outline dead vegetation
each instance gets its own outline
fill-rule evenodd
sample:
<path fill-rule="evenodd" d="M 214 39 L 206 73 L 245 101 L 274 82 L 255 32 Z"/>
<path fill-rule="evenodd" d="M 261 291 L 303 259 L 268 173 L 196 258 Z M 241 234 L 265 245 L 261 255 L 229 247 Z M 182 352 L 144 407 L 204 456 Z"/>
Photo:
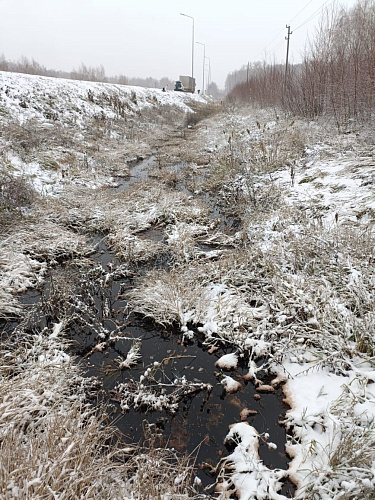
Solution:
<path fill-rule="evenodd" d="M 129 300 L 128 309 L 173 331 L 177 325 L 184 339 L 201 334 L 207 347 L 231 346 L 248 362 L 249 378 L 258 383 L 258 370 L 281 373 L 284 360 L 347 377 L 357 359 L 369 363 L 374 354 L 374 239 L 370 211 L 341 223 L 341 215 L 329 223 L 325 218 L 330 208 L 317 195 L 295 203 L 289 196 L 297 168 L 304 172 L 306 158 L 315 163 L 358 146 L 354 138 L 343 148 L 316 125 L 307 125 L 270 112 L 231 114 L 227 108 L 221 116 L 206 117 L 212 110 L 196 110 L 197 127 L 184 136 L 181 115 L 170 108 L 159 114 L 152 106 L 133 116 L 123 103 L 107 95 L 87 96 L 87 102 L 109 106 L 106 114 L 97 113 L 82 124 L 82 113 L 77 111 L 65 132 L 51 122 L 43 141 L 32 119 L 23 125 L 10 123 L 1 159 L 4 170 L 2 212 L 10 221 L 0 247 L 0 315 L 4 320 L 15 315 L 23 318 L 15 341 L 23 337 L 22 342 L 3 345 L 1 376 L 2 410 L 0 420 L 1 451 L 6 467 L 1 470 L 0 493 L 6 498 L 122 498 L 200 498 L 191 485 L 194 469 L 191 460 L 165 448 L 159 448 L 150 433 L 148 445 L 132 454 L 112 442 L 113 428 L 106 428 L 105 411 L 93 412 L 87 404 L 88 387 L 67 354 L 63 331 L 52 323 L 81 332 L 90 330 L 98 342 L 93 348 L 101 349 L 112 337 L 104 322 L 112 304 L 106 295 L 107 287 L 116 276 L 130 278 L 135 287 L 121 297 Z M 361 434 L 359 424 L 351 434 L 346 421 L 337 430 L 337 442 L 347 443 L 348 452 L 335 445 L 326 451 L 331 468 L 339 469 L 352 451 L 364 450 L 364 459 L 351 462 L 366 470 L 362 477 L 368 477 L 372 446 L 355 446 L 355 440 L 373 442 L 372 432 Z M 10 175 L 12 155 L 18 155 L 24 167 L 35 161 L 42 165 L 35 178 L 46 172 L 51 185 L 60 184 L 60 196 L 36 196 L 23 178 Z M 128 189 L 107 189 L 128 176 L 130 161 L 148 155 L 158 147 L 150 179 L 134 184 Z M 47 274 L 52 281 L 43 302 L 26 315 L 14 293 L 42 286 Z M 145 381 L 135 380 L 118 388 L 118 398 L 124 410 L 146 403 L 135 399 Z M 106 268 L 90 259 L 104 242 L 119 262 Z M 308 174 L 298 186 L 313 184 L 315 190 L 323 186 L 324 176 Z M 133 358 L 118 357 L 115 368 L 124 370 L 139 360 L 135 351 Z M 160 395 L 151 376 L 145 401 Z M 48 328 L 40 332 L 35 326 L 37 316 L 48 316 Z M 166 402 L 173 407 L 186 384 L 177 379 L 175 399 Z M 239 220 L 238 227 L 226 225 L 223 213 Z M 291 447 L 296 432 L 292 417 L 288 422 Z M 310 477 L 304 491 L 318 494 Z M 307 147 L 318 142 L 319 146 L 314 154 Z M 151 270 L 157 259 L 167 264 Z M 177 157 L 180 169 L 169 168 Z M 356 169 L 363 166 L 362 159 L 356 158 Z M 119 322 L 114 333 L 120 333 L 124 325 Z M 147 233 L 157 231 L 158 241 Z M 263 359 L 261 369 L 254 362 Z M 135 105 L 135 94 L 128 106 Z"/>
<path fill-rule="evenodd" d="M 113 430 L 104 426 L 104 416 L 99 418 L 85 402 L 85 381 L 80 377 L 76 367 L 65 352 L 64 342 L 59 337 L 62 325 L 56 324 L 53 330 L 36 333 L 25 337 L 19 347 L 15 347 L 14 340 L 2 346 L 2 360 L 0 382 L 1 399 L 0 440 L 2 460 L 0 490 L 2 498 L 41 498 L 58 496 L 65 499 L 88 498 L 95 489 L 105 496 L 117 495 L 115 484 L 121 482 L 114 459 L 119 453 L 116 447 L 110 448 L 105 444 L 113 435 Z M 108 475 L 114 480 L 112 485 L 107 483 Z M 69 489 L 64 487 L 69 481 Z"/>
<path fill-rule="evenodd" d="M 105 408 L 93 410 L 87 401 L 87 395 L 97 384 L 92 380 L 83 378 L 73 359 L 66 354 L 66 342 L 62 339 L 64 324 L 56 323 L 52 329 L 27 335 L 20 331 L 22 342 L 17 343 L 14 338 L 8 343 L 2 343 L 0 377 L 0 449 L 2 458 L 0 472 L 0 496 L 5 499 L 28 498 L 32 499 L 57 498 L 64 500 L 98 498 L 152 500 L 165 496 L 171 498 L 204 498 L 196 493 L 193 487 L 193 459 L 179 456 L 170 449 L 153 446 L 150 438 L 149 447 L 142 448 L 124 443 L 116 434 L 115 428 L 108 424 Z"/>

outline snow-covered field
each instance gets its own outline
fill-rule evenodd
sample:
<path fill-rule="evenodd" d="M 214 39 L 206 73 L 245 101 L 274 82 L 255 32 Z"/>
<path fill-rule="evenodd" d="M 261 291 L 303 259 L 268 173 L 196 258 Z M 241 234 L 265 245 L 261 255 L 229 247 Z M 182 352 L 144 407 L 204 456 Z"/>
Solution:
<path fill-rule="evenodd" d="M 339 135 L 331 124 L 318 121 L 307 123 L 266 110 L 222 108 L 191 130 L 184 127 L 184 116 L 192 107 L 208 105 L 202 97 L 148 89 L 0 73 L 0 189 L 7 202 L 0 205 L 0 318 L 25 314 L 16 294 L 39 285 L 57 263 L 76 259 L 83 268 L 92 249 L 92 234 L 104 234 L 122 262 L 122 272 L 134 273 L 134 263 L 145 262 L 166 251 L 171 263 L 169 271 L 155 269 L 139 277 L 127 298 L 132 309 L 167 327 L 178 324 L 184 338 L 203 333 L 207 349 L 224 343 L 233 349 L 217 366 L 234 369 L 239 358 L 248 360 L 248 376 L 262 392 L 281 384 L 290 407 L 283 422 L 288 432 L 287 452 L 291 458 L 289 470 L 269 469 L 258 458 L 259 432 L 246 421 L 235 422 L 226 439 L 235 444 L 233 452 L 218 467 L 217 498 L 233 498 L 233 484 L 239 500 L 287 498 L 281 494 L 282 479 L 289 478 L 296 484 L 298 499 L 372 499 L 375 488 L 375 390 L 374 237 L 375 191 L 374 138 L 372 131 L 362 127 Z M 1 391 L 4 395 L 0 431 L 3 442 L 9 440 L 15 424 L 15 404 L 10 382 L 30 372 L 36 381 L 46 366 L 53 366 L 53 392 L 62 392 L 56 400 L 31 381 L 25 390 L 33 405 L 44 405 L 37 418 L 61 413 L 75 390 L 62 374 L 70 363 L 62 333 L 70 318 L 62 317 L 53 331 L 35 333 L 23 355 L 6 342 L 1 351 L 2 360 L 19 359 L 23 374 L 18 373 L 10 360 L 1 369 Z M 41 498 L 44 468 L 42 458 L 12 480 L 12 464 L 0 478 L 0 491 L 4 498 Z M 148 178 L 121 191 L 112 189 L 130 174 L 133 160 L 154 156 Z M 81 498 L 142 498 L 131 493 L 133 482 L 122 481 L 117 469 L 107 479 L 118 483 L 117 497 L 100 478 L 102 494 Z M 162 499 L 199 495 L 175 480 L 165 488 Z M 230 218 L 241 221 L 236 230 L 228 231 L 212 215 L 211 201 Z M 140 232 L 157 227 L 164 232 L 164 245 L 144 238 Z M 227 373 L 220 382 L 230 392 L 239 389 Z M 66 434 L 61 456 L 68 456 L 74 446 Z M 15 180 L 30 183 L 37 193 L 32 198 Z M 30 425 L 21 421 L 25 449 Z M 269 387 L 261 379 L 270 374 L 274 377 Z M 107 342 L 106 331 L 100 330 L 100 342 Z M 211 246 L 214 251 L 204 253 L 199 245 Z M 84 389 L 76 392 L 78 400 L 84 401 Z M 15 196 L 23 210 L 11 205 Z"/>

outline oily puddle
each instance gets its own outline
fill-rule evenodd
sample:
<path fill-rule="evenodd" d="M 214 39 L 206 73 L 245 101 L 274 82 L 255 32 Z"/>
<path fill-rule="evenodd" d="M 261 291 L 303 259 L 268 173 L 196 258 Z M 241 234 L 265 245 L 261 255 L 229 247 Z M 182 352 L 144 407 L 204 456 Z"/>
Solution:
<path fill-rule="evenodd" d="M 286 432 L 278 422 L 288 408 L 283 402 L 283 394 L 280 388 L 273 393 L 258 393 L 253 383 L 243 378 L 248 371 L 245 360 L 235 371 L 223 371 L 214 364 L 223 355 L 229 353 L 234 349 L 222 347 L 211 354 L 199 334 L 185 343 L 180 332 L 161 328 L 128 311 L 126 302 L 122 296 L 124 290 L 132 286 L 131 280 L 122 277 L 114 280 L 104 288 L 93 286 L 90 290 L 93 314 L 84 323 L 71 323 L 70 328 L 66 333 L 73 342 L 73 353 L 87 376 L 95 376 L 101 381 L 104 395 L 99 397 L 109 404 L 108 413 L 129 444 L 144 443 L 146 429 L 152 431 L 156 446 L 167 446 L 194 456 L 199 478 L 205 487 L 215 482 L 215 466 L 232 451 L 223 444 L 230 425 L 243 420 L 253 426 L 261 435 L 267 433 L 268 439 L 261 437 L 259 452 L 261 459 L 267 467 L 287 470 L 289 460 L 285 453 Z M 120 265 L 106 247 L 105 242 L 101 240 L 97 253 L 91 257 L 107 271 Z M 48 302 L 50 286 L 47 282 L 43 294 L 34 291 L 24 296 L 24 303 L 34 304 Z M 241 389 L 233 394 L 225 393 L 220 381 L 226 374 L 241 383 Z M 42 328 L 57 321 L 58 317 L 36 315 L 33 327 Z M 127 359 L 129 352 L 135 345 L 138 349 L 139 358 L 133 366 L 121 368 L 120 363 Z M 94 313 L 98 324 L 102 324 L 110 334 L 105 339 L 100 336 L 97 329 L 91 329 L 87 325 L 91 322 Z M 168 403 L 157 409 L 146 401 L 163 400 L 163 395 Z M 292 496 L 293 486 L 287 483 L 282 492 Z M 145 403 L 137 402 L 137 397 L 143 394 Z M 184 394 L 184 383 L 193 389 Z M 173 411 L 168 410 L 168 404 L 172 404 Z M 152 374 L 145 378 L 145 371 Z M 119 390 L 119 384 L 127 390 Z"/>
<path fill-rule="evenodd" d="M 208 473 L 228 451 L 223 444 L 229 425 L 241 421 L 241 410 L 249 410 L 249 414 L 245 420 L 255 427 L 259 433 L 269 433 L 269 441 L 261 439 L 260 450 L 260 457 L 268 467 L 287 469 L 288 463 L 284 449 L 286 438 L 284 429 L 278 423 L 281 414 L 288 408 L 282 401 L 282 390 L 277 390 L 273 393 L 259 394 L 251 382 L 246 381 L 243 377 L 248 371 L 245 366 L 239 368 L 234 372 L 223 372 L 215 366 L 215 362 L 221 355 L 231 351 L 219 350 L 210 355 L 199 339 L 183 344 L 180 337 L 176 333 L 167 334 L 147 326 L 128 325 L 124 334 L 130 338 L 117 340 L 112 347 L 104 352 L 96 352 L 85 358 L 84 363 L 88 374 L 100 378 L 109 397 L 115 400 L 116 410 L 114 414 L 117 426 L 132 443 L 142 441 L 145 421 L 153 425 L 156 432 L 160 433 L 160 445 L 167 445 L 181 451 L 191 453 L 197 450 L 197 465 Z M 151 410 L 146 405 L 137 411 L 131 408 L 122 414 L 116 386 L 131 381 L 138 382 L 147 369 L 155 370 L 155 362 L 159 364 L 151 382 L 144 381 L 144 388 L 154 386 L 155 394 L 160 394 L 155 383 L 165 384 L 166 395 L 174 390 L 173 382 L 183 377 L 189 382 L 196 384 L 210 384 L 211 390 L 204 388 L 181 398 L 178 403 L 178 410 L 172 413 L 164 408 L 160 411 Z M 132 345 L 131 338 L 141 340 L 141 358 L 136 366 L 122 371 L 116 368 L 116 358 L 124 359 Z M 228 374 L 242 384 L 241 390 L 233 394 L 225 393 L 220 382 L 222 376 Z M 276 443 L 277 449 L 268 449 L 268 442 Z M 138 384 L 135 389 L 141 391 Z"/>
<path fill-rule="evenodd" d="M 214 482 L 214 469 L 221 459 L 230 453 L 223 443 L 230 425 L 243 420 L 254 426 L 261 435 L 268 434 L 268 439 L 260 438 L 259 456 L 267 467 L 287 470 L 289 460 L 285 453 L 286 432 L 278 422 L 289 407 L 283 403 L 283 394 L 280 387 L 272 393 L 258 393 L 253 383 L 244 379 L 247 372 L 247 364 L 244 359 L 235 371 L 224 371 L 214 365 L 221 356 L 234 351 L 223 347 L 213 352 L 203 345 L 203 337 L 196 335 L 191 341 L 183 341 L 182 334 L 175 329 L 166 330 L 127 311 L 126 303 L 121 294 L 124 289 L 131 287 L 131 281 L 121 278 L 115 280 L 96 297 L 97 314 L 111 333 L 112 339 L 103 343 L 94 332 L 77 330 L 70 332 L 76 343 L 76 352 L 80 357 L 80 362 L 88 376 L 95 376 L 102 381 L 106 401 L 110 403 L 111 417 L 129 443 L 142 443 L 146 429 L 152 430 L 158 446 L 168 446 L 195 456 L 200 478 L 205 486 Z M 229 375 L 241 384 L 241 389 L 233 394 L 226 393 L 220 382 L 225 375 Z M 106 269 L 113 258 L 102 242 L 98 253 L 93 257 Z M 129 366 L 121 365 L 135 346 L 139 357 Z M 102 306 L 105 301 L 111 305 L 104 316 Z M 276 443 L 276 449 L 269 447 L 269 443 Z M 191 389 L 184 392 L 183 383 Z"/>
<path fill-rule="evenodd" d="M 67 334 L 73 342 L 73 351 L 87 376 L 96 376 L 102 383 L 104 401 L 109 404 L 108 413 L 129 444 L 144 443 L 146 430 L 153 432 L 156 446 L 168 446 L 195 456 L 198 475 L 205 487 L 215 482 L 215 466 L 232 451 L 223 444 L 230 425 L 245 420 L 261 434 L 259 454 L 266 467 L 287 470 L 289 460 L 285 453 L 286 434 L 284 428 L 278 423 L 288 408 L 283 402 L 283 394 L 280 387 L 272 393 L 258 393 L 253 383 L 243 378 L 248 371 L 246 361 L 242 360 L 235 371 L 223 371 L 214 364 L 222 356 L 234 351 L 228 346 L 209 352 L 209 348 L 203 345 L 203 338 L 198 334 L 191 340 L 183 342 L 182 334 L 172 328 L 168 331 L 145 320 L 129 311 L 122 293 L 133 285 L 130 278 L 118 277 L 113 273 L 114 279 L 104 287 L 99 287 L 87 280 L 87 288 L 83 295 L 91 296 L 86 319 L 83 313 L 81 322 L 71 322 Z M 114 271 L 122 266 L 113 253 L 109 252 L 104 240 L 100 238 L 97 242 L 97 251 L 91 258 L 106 271 Z M 32 291 L 24 295 L 23 303 L 31 305 L 51 301 L 51 283 L 47 282 L 42 292 Z M 58 321 L 58 315 L 35 314 L 32 327 L 42 328 Z M 225 392 L 220 382 L 226 374 L 242 384 L 240 390 L 232 394 Z M 128 367 L 121 365 L 135 346 L 139 357 Z M 295 488 L 287 483 L 281 492 L 291 497 Z M 108 333 L 104 339 L 98 326 L 102 325 Z M 154 401 L 167 401 L 158 407 Z M 89 327 L 95 323 L 96 328 Z M 263 378 L 265 384 L 270 382 Z"/>

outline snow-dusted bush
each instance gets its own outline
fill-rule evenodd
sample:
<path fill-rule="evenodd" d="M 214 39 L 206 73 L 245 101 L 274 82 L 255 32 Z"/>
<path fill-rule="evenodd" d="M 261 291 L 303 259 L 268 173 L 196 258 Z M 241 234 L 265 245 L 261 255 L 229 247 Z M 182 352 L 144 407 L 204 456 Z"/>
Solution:
<path fill-rule="evenodd" d="M 29 207 L 34 201 L 36 194 L 31 185 L 22 177 L 14 178 L 3 170 L 0 173 L 0 210 L 3 211 L 7 210 L 7 211 Z"/>

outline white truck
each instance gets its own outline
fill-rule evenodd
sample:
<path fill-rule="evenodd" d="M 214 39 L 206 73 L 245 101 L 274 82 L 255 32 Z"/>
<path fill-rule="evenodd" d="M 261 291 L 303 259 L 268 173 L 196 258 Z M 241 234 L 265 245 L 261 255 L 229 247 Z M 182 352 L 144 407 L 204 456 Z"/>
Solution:
<path fill-rule="evenodd" d="M 195 91 L 195 79 L 189 76 L 186 76 L 180 75 L 178 80 L 175 82 L 175 86 L 174 90 L 177 91 L 187 92 L 194 93 Z"/>

